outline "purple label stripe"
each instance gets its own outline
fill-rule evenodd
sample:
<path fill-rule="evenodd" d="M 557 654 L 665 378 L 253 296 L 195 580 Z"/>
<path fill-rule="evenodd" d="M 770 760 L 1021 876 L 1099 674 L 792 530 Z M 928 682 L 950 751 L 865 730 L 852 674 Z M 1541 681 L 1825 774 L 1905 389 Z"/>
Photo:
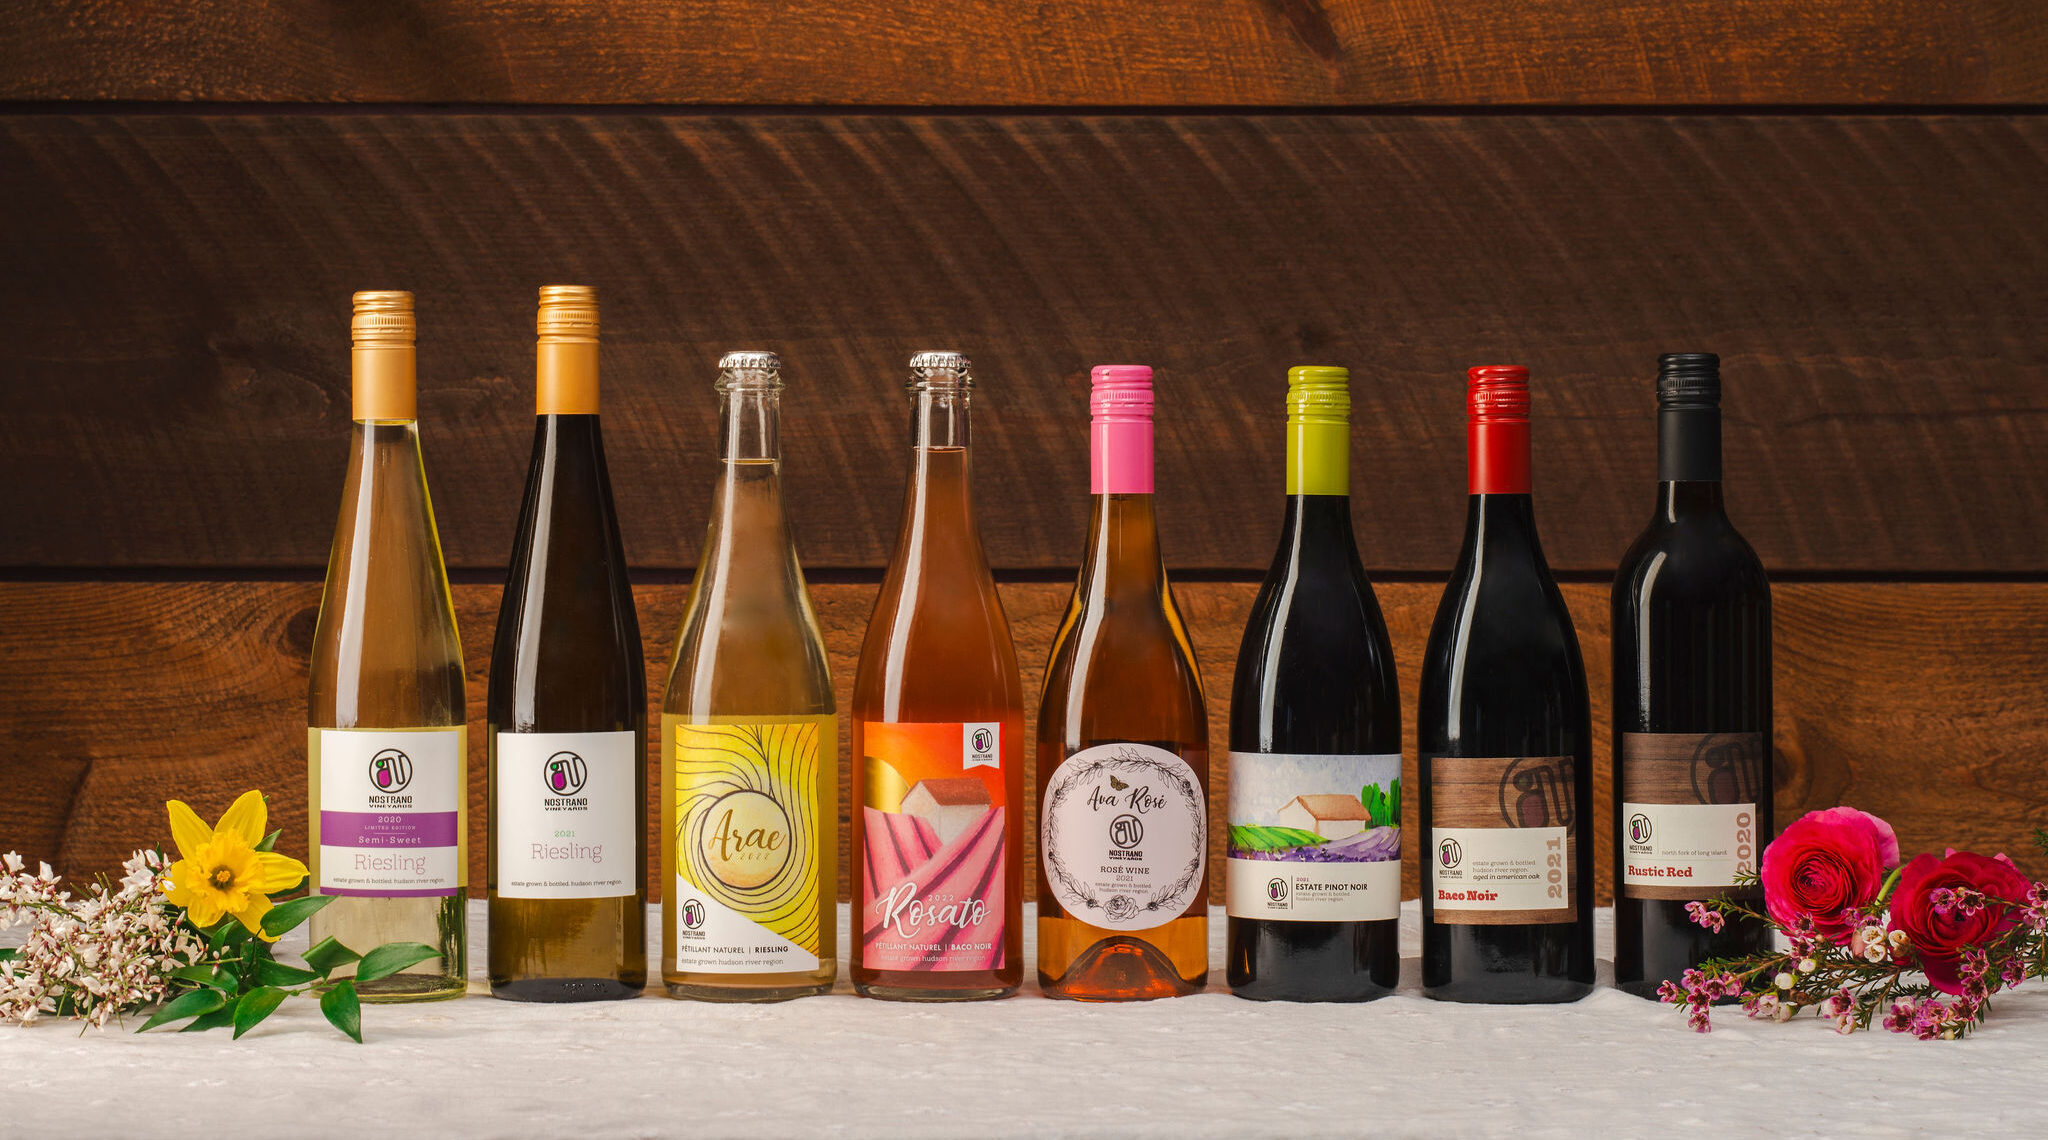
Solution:
<path fill-rule="evenodd" d="M 321 841 L 324 846 L 368 848 L 444 848 L 456 846 L 458 841 L 458 812 L 383 812 L 371 813 L 323 810 L 321 814 Z"/>

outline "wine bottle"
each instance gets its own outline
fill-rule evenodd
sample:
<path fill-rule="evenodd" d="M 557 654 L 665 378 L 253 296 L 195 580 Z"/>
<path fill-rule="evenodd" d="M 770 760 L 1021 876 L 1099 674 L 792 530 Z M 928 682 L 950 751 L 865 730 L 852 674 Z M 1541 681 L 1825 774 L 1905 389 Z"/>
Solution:
<path fill-rule="evenodd" d="M 836 975 L 837 718 L 828 661 L 784 511 L 780 478 L 780 360 L 773 352 L 730 352 L 719 361 L 720 464 L 707 538 L 684 616 L 663 699 L 660 765 L 663 850 L 663 977 L 670 995 L 714 1001 L 773 1001 L 829 992 Z"/>
<path fill-rule="evenodd" d="M 980 540 L 969 480 L 970 361 L 958 352 L 921 352 L 910 361 L 912 467 L 896 547 L 865 636 L 853 694 L 852 737 L 854 937 L 850 949 L 851 980 L 862 995 L 901 1000 L 969 1000 L 1006 997 L 1022 982 L 1021 881 L 1023 694 L 1011 635 Z"/>
<path fill-rule="evenodd" d="M 1755 883 L 1737 887 L 1737 878 L 1757 872 L 1762 845 L 1773 835 L 1771 611 L 1768 580 L 1754 551 L 1732 526 L 1722 505 L 1719 359 L 1711 353 L 1682 353 L 1659 358 L 1659 485 L 1656 513 L 1622 560 L 1612 593 L 1616 782 L 1614 818 L 1615 970 L 1617 988 L 1647 997 L 1705 959 L 1763 953 L 1769 936 L 1762 923 L 1730 917 L 1719 934 L 1690 920 L 1684 904 L 1725 895 L 1757 897 Z"/>
<path fill-rule="evenodd" d="M 1527 369 L 1492 365 L 1469 370 L 1469 498 L 1464 543 L 1434 621 L 1423 664 L 1418 715 L 1419 808 L 1425 868 L 1423 891 L 1423 983 L 1426 996 L 1457 1001 L 1521 1003 L 1570 1001 L 1588 992 L 1594 980 L 1591 848 L 1580 831 L 1591 810 L 1590 720 L 1586 677 L 1572 622 L 1539 547 L 1531 499 Z"/>
<path fill-rule="evenodd" d="M 1197 992 L 1207 975 L 1208 734 L 1204 698 L 1194 654 L 1170 588 L 1158 545 L 1153 497 L 1152 369 L 1113 364 L 1092 369 L 1091 485 L 1093 504 L 1086 552 L 1068 610 L 1053 642 L 1038 720 L 1038 975 L 1048 996 L 1095 1001 L 1142 1000 Z"/>
<path fill-rule="evenodd" d="M 1262 1000 L 1357 1001 L 1384 995 L 1398 985 L 1401 882 L 1401 723 L 1393 654 L 1381 609 L 1359 558 L 1349 511 L 1349 373 L 1343 368 L 1302 366 L 1288 371 L 1285 516 L 1278 551 L 1252 607 L 1237 660 L 1231 703 L 1226 880 L 1228 982 L 1237 996 Z"/>
<path fill-rule="evenodd" d="M 313 943 L 331 937 L 360 953 L 388 942 L 413 941 L 437 948 L 441 957 L 356 987 L 363 1001 L 416 1001 L 458 997 L 466 990 L 467 751 L 464 671 L 451 598 L 425 479 L 416 420 L 415 320 L 410 292 L 372 291 L 355 293 L 352 323 L 352 420 L 350 457 L 309 665 L 309 867 L 313 894 L 340 896 L 308 922 Z"/>
<path fill-rule="evenodd" d="M 548 285 L 538 294 L 535 443 L 497 627 L 487 701 L 489 743 L 488 952 L 491 991 L 499 997 L 535 1001 L 603 1000 L 638 996 L 646 981 L 646 691 L 639 630 L 602 446 L 598 393 L 598 313 L 594 289 Z"/>

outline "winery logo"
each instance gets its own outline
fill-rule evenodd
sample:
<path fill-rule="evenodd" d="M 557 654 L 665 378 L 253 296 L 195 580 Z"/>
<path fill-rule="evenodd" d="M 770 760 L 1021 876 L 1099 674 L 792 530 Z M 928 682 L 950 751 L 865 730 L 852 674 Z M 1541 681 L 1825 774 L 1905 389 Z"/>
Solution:
<path fill-rule="evenodd" d="M 1144 830 L 1142 822 L 1135 815 L 1125 814 L 1117 817 L 1111 822 L 1109 835 L 1112 842 L 1118 849 L 1127 850 L 1135 847 L 1142 841 Z"/>
<path fill-rule="evenodd" d="M 1760 735 L 1746 732 L 1702 735 L 1691 759 L 1690 772 L 1696 802 L 1704 804 L 1732 804 L 1755 803 L 1764 798 L 1762 739 Z"/>
<path fill-rule="evenodd" d="M 1573 799 L 1574 758 L 1567 756 L 1554 757 L 1520 757 L 1509 764 L 1501 777 L 1499 788 L 1500 815 L 1508 826 L 1518 828 L 1541 827 L 1574 827 Z"/>
<path fill-rule="evenodd" d="M 1285 903 L 1288 897 L 1288 888 L 1284 879 L 1274 876 L 1267 885 L 1267 893 L 1270 901 L 1274 903 Z"/>
<path fill-rule="evenodd" d="M 580 793 L 585 786 L 588 774 L 587 764 L 582 757 L 572 751 L 560 751 L 551 756 L 543 766 L 542 775 L 548 790 L 557 795 L 574 795 Z"/>
<path fill-rule="evenodd" d="M 750 891 L 767 884 L 781 874 L 791 860 L 790 821 L 782 806 L 770 796 L 749 789 L 721 796 L 704 814 L 699 825 L 699 849 L 704 867 L 723 884 L 737 891 Z"/>
<path fill-rule="evenodd" d="M 404 752 L 395 748 L 386 748 L 373 755 L 369 762 L 368 773 L 370 781 L 380 793 L 396 793 L 402 791 L 409 785 L 413 775 L 412 762 Z"/>
<path fill-rule="evenodd" d="M 681 908 L 681 920 L 684 927 L 692 931 L 700 930 L 704 925 L 706 918 L 706 909 L 703 903 L 697 899 L 689 899 L 684 902 Z"/>
<path fill-rule="evenodd" d="M 1446 838 L 1438 845 L 1438 857 L 1440 865 L 1446 870 L 1455 869 L 1462 863 L 1462 847 L 1455 838 Z"/>
<path fill-rule="evenodd" d="M 1638 812 L 1632 815 L 1628 822 L 1630 843 L 1639 845 L 1648 843 L 1652 834 L 1652 822 L 1646 814 Z"/>
<path fill-rule="evenodd" d="M 962 770 L 978 767 L 1000 768 L 1000 758 L 997 751 L 1000 737 L 998 725 L 993 723 L 963 724 Z"/>

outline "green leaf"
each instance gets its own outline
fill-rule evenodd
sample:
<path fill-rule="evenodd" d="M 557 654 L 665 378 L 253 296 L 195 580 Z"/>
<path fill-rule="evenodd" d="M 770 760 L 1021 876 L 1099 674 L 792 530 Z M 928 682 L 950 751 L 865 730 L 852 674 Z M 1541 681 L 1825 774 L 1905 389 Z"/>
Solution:
<path fill-rule="evenodd" d="M 238 950 L 251 936 L 239 920 L 227 916 L 218 923 L 208 938 L 209 947 L 223 956 L 230 950 Z"/>
<path fill-rule="evenodd" d="M 242 995 L 234 1010 L 234 1037 L 238 1038 L 269 1016 L 288 995 L 285 990 L 265 984 Z"/>
<path fill-rule="evenodd" d="M 185 993 L 165 1004 L 136 1031 L 139 1033 L 170 1022 L 213 1012 L 226 1004 L 226 996 L 217 990 L 203 988 Z"/>
<path fill-rule="evenodd" d="M 209 965 L 197 964 L 178 968 L 170 976 L 219 990 L 226 990 L 230 988 L 230 980 L 222 977 L 217 969 Z"/>
<path fill-rule="evenodd" d="M 322 975 L 317 972 L 280 963 L 271 958 L 256 963 L 254 975 L 258 982 L 266 986 L 299 986 L 319 979 Z"/>
<path fill-rule="evenodd" d="M 233 1025 L 235 1011 L 233 1006 L 225 1006 L 220 1009 L 200 1016 L 182 1028 L 179 1032 L 201 1032 Z"/>
<path fill-rule="evenodd" d="M 1229 844 L 1233 849 L 1261 853 L 1310 846 L 1325 842 L 1323 837 L 1313 832 L 1295 828 L 1260 825 L 1232 825 L 1229 829 Z"/>
<path fill-rule="evenodd" d="M 281 834 L 281 829 L 270 832 L 255 846 L 255 850 L 261 852 L 274 852 L 275 845 Z"/>
<path fill-rule="evenodd" d="M 307 964 L 324 978 L 340 967 L 360 960 L 360 956 L 331 936 L 309 948 L 304 955 Z"/>
<path fill-rule="evenodd" d="M 441 957 L 439 952 L 423 944 L 415 942 L 394 942 L 380 946 L 365 954 L 360 960 L 356 975 L 357 982 L 374 981 L 397 973 L 421 962 Z"/>
<path fill-rule="evenodd" d="M 330 1023 L 358 1043 L 362 1043 L 360 1016 L 360 1002 L 352 981 L 344 980 L 322 994 L 320 998 L 320 1007 L 323 1014 Z"/>
<path fill-rule="evenodd" d="M 337 896 L 321 895 L 290 900 L 273 906 L 263 917 L 262 926 L 265 933 L 274 937 L 279 936 L 294 929 L 320 910 L 333 902 Z"/>
<path fill-rule="evenodd" d="M 0 962 L 11 961 L 17 957 L 19 952 L 18 948 L 0 948 Z"/>

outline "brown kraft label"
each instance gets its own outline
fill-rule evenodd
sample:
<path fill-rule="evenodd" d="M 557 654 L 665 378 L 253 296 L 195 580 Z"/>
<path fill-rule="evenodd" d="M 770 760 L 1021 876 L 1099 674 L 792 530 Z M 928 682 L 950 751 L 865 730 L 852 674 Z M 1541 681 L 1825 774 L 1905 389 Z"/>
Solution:
<path fill-rule="evenodd" d="M 1764 781 L 1765 740 L 1759 732 L 1734 733 L 1623 733 L 1620 766 L 1621 832 L 1616 838 L 1621 858 L 1620 892 L 1628 898 L 1669 900 L 1703 900 L 1727 894 L 1754 895 L 1756 887 L 1736 888 L 1736 877 L 1756 871 L 1760 846 L 1758 805 L 1770 791 Z"/>
<path fill-rule="evenodd" d="M 1578 762 L 1570 756 L 1490 758 L 1434 757 L 1430 762 L 1432 848 L 1427 854 L 1428 884 L 1436 922 L 1451 924 L 1506 925 L 1570 923 L 1577 919 L 1575 861 L 1578 822 L 1574 809 Z"/>

